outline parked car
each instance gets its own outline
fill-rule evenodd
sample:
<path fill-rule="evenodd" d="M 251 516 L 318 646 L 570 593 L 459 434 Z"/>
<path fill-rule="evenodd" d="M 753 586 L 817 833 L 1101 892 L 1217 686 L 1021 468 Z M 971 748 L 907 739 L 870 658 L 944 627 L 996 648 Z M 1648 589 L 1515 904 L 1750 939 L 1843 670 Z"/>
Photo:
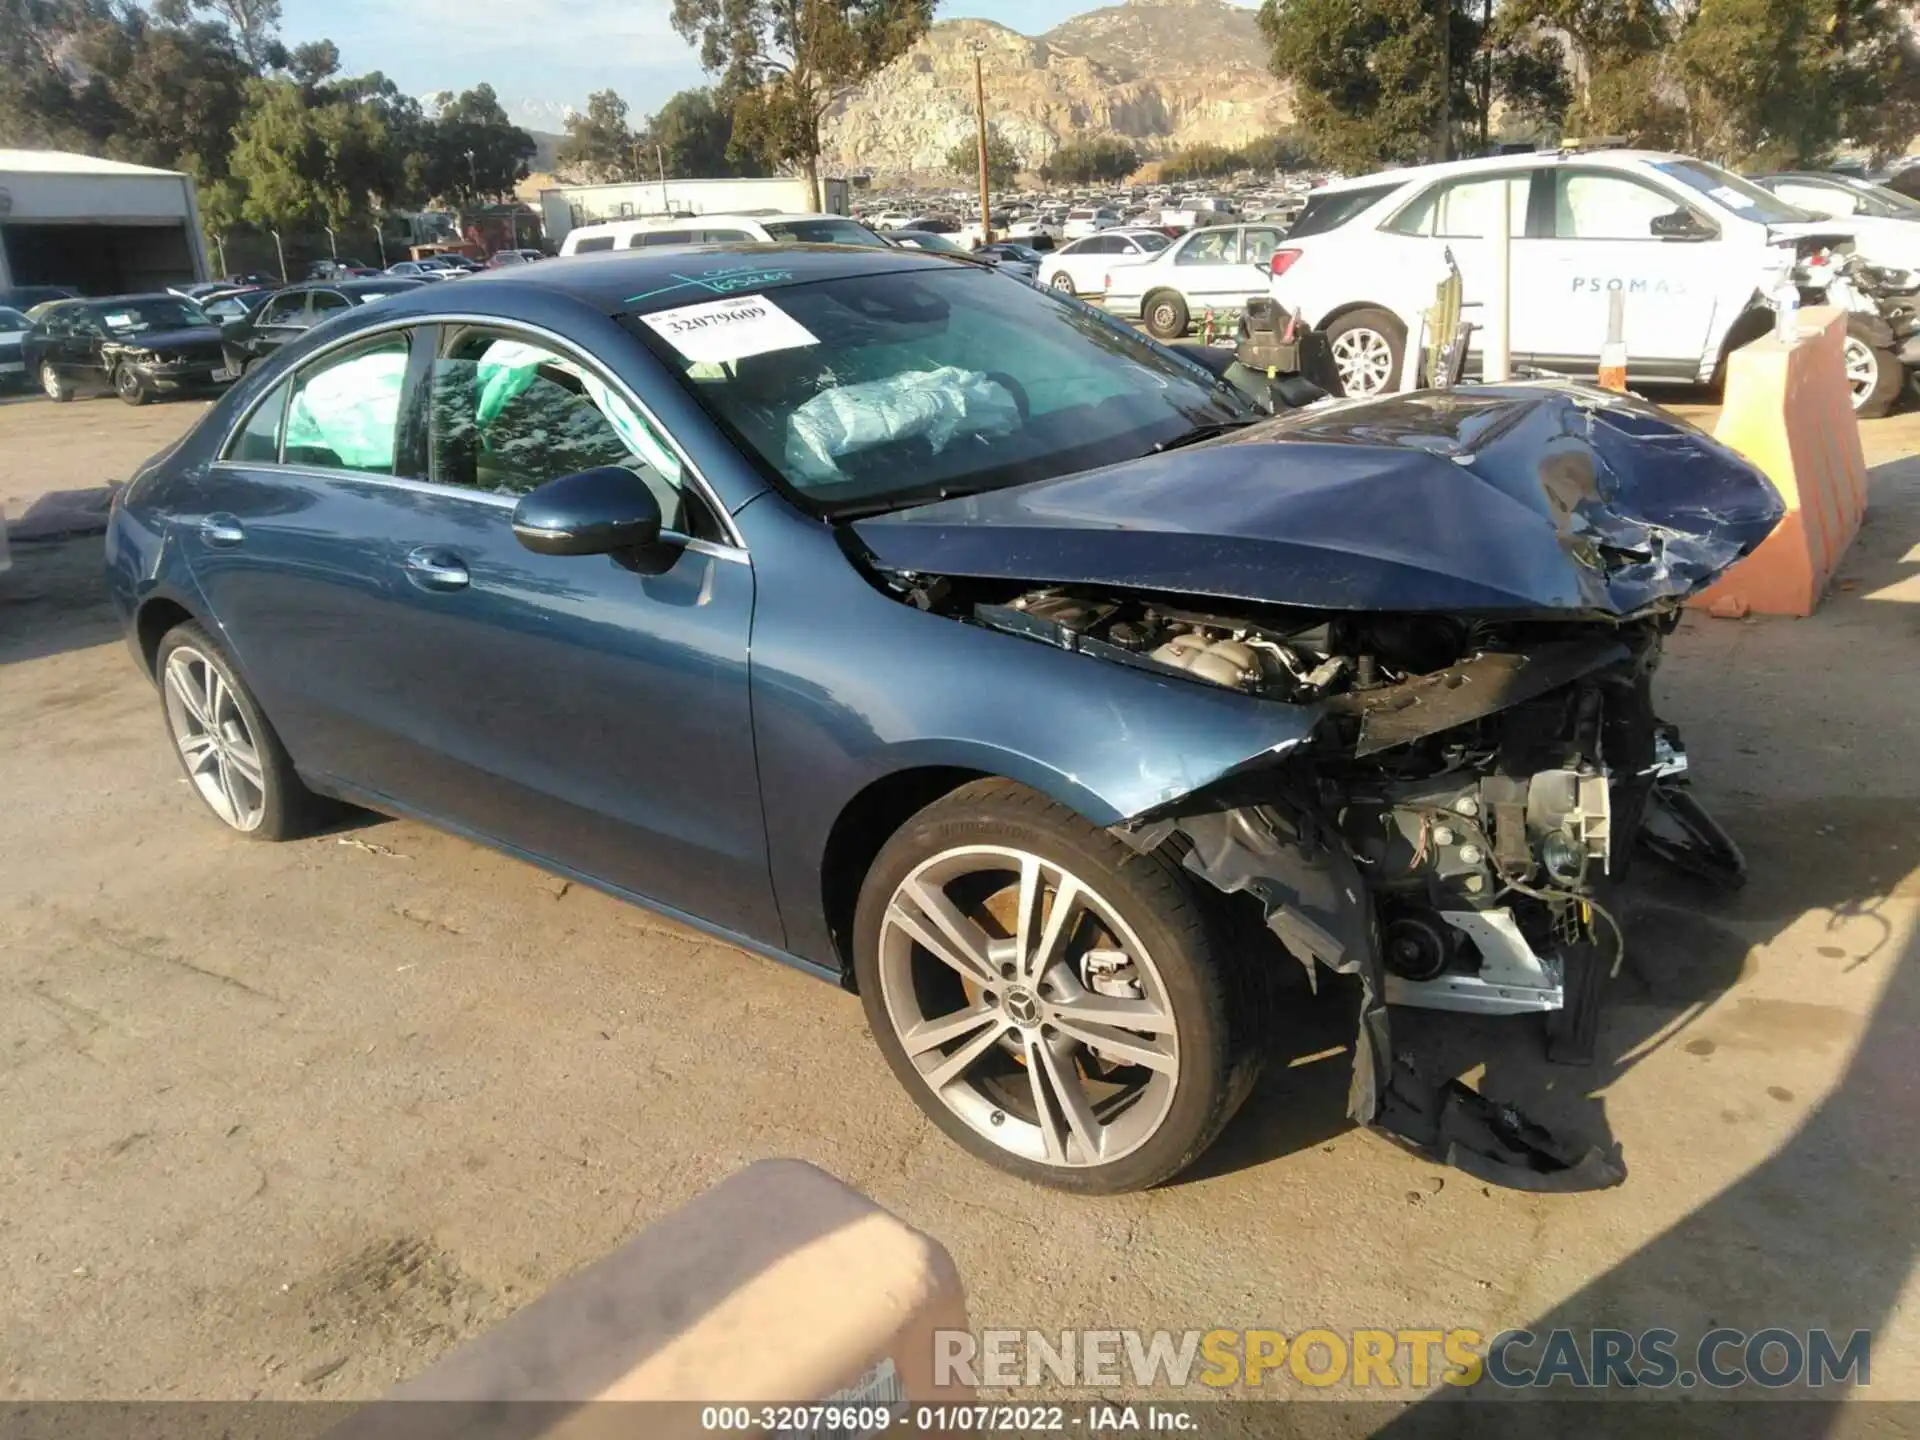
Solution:
<path fill-rule="evenodd" d="M 1804 257 L 1844 236 L 1844 226 L 1819 218 L 1715 164 L 1681 155 L 1627 150 L 1569 150 L 1430 165 L 1342 181 L 1318 190 L 1271 260 L 1273 298 L 1328 334 L 1349 394 L 1372 395 L 1400 388 L 1409 326 L 1429 306 L 1449 252 L 1463 275 L 1466 319 L 1478 320 L 1490 282 L 1490 234 L 1505 186 L 1511 232 L 1511 351 L 1517 364 L 1579 376 L 1596 374 L 1614 293 L 1623 293 L 1628 380 L 1635 385 L 1711 383 L 1729 350 L 1767 332 L 1773 317 L 1766 301 Z M 1859 324 L 1876 332 L 1848 337 L 1857 406 L 1899 390 L 1874 377 L 1883 356 L 1909 367 L 1920 361 L 1920 344 L 1910 328 L 1879 345 L 1878 317 L 1863 316 Z M 1476 339 L 1466 362 L 1470 374 L 1480 366 Z"/>
<path fill-rule="evenodd" d="M 404 260 L 393 263 L 386 268 L 385 274 L 432 282 L 446 280 L 452 272 L 448 267 L 433 261 Z"/>
<path fill-rule="evenodd" d="M 1063 236 L 1070 239 L 1080 238 L 1121 225 L 1120 215 L 1114 210 L 1103 206 L 1082 206 L 1068 210 L 1062 229 Z"/>
<path fill-rule="evenodd" d="M 494 252 L 486 262 L 487 268 L 495 268 L 532 263 L 546 259 L 545 251 L 533 248 L 521 247 Z"/>
<path fill-rule="evenodd" d="M 977 258 L 975 252 L 946 235 L 922 231 L 906 227 L 890 231 L 887 238 L 890 243 L 898 247 L 948 255 L 964 259 L 973 260 Z"/>
<path fill-rule="evenodd" d="M 757 273 L 752 290 L 716 294 L 675 252 L 533 266 L 473 287 L 421 286 L 284 347 L 129 481 L 104 541 L 108 587 L 197 803 L 241 837 L 292 838 L 334 798 L 439 823 L 858 991 L 878 1047 L 913 1100 L 956 1142 L 1016 1175 L 1085 1193 L 1161 1182 L 1198 1158 L 1251 1089 L 1270 1040 L 1271 988 L 1298 963 L 1354 975 L 1362 998 L 1350 1113 L 1485 1179 L 1571 1165 L 1544 1130 L 1395 1058 L 1386 1003 L 1578 1017 L 1622 953 L 1593 887 L 1623 870 L 1645 814 L 1662 812 L 1685 754 L 1651 709 L 1646 681 L 1679 604 L 1774 529 L 1781 504 L 1763 476 L 1707 436 L 1630 397 L 1560 386 L 1507 386 L 1446 407 L 1420 397 L 1266 417 L 1198 366 L 1079 302 L 902 248 L 713 249 L 713 273 Z M 1582 544 L 1547 520 L 1576 503 Z M 1569 1183 L 1617 1180 L 1602 1156 Z M 1605 476 L 1569 502 L 1566 474 Z"/>
<path fill-rule="evenodd" d="M 987 260 L 1003 273 L 1029 284 L 1036 284 L 1040 267 L 1045 257 L 1038 252 L 1022 244 L 1011 242 L 997 242 L 974 249 L 974 258 Z"/>
<path fill-rule="evenodd" d="M 165 292 L 102 298 L 58 301 L 35 307 L 32 327 L 21 342 L 23 363 L 48 398 L 62 403 L 84 393 L 114 393 L 129 405 L 142 405 L 158 395 L 212 389 L 231 378 L 222 360 L 219 331 L 194 302 Z"/>
<path fill-rule="evenodd" d="M 243 373 L 279 348 L 335 314 L 400 295 L 429 284 L 422 279 L 399 276 L 307 283 L 281 288 L 249 315 L 222 324 L 221 335 L 227 367 L 235 374 Z"/>
<path fill-rule="evenodd" d="M 1112 229 L 1068 242 L 1046 257 L 1039 271 L 1038 284 L 1065 294 L 1089 296 L 1103 295 L 1109 274 L 1121 266 L 1143 263 L 1173 242 L 1156 229 Z"/>
<path fill-rule="evenodd" d="M 383 272 L 377 267 L 370 266 L 357 259 L 328 258 L 313 261 L 308 266 L 306 278 L 310 280 L 361 278 L 377 276 Z"/>
<path fill-rule="evenodd" d="M 1266 294 L 1270 278 L 1268 262 L 1282 240 L 1279 227 L 1262 225 L 1225 225 L 1193 230 L 1140 264 L 1115 267 L 1106 278 L 1105 309 L 1123 319 L 1140 320 L 1151 335 L 1164 340 L 1183 337 L 1205 310 L 1238 311 L 1249 299 Z"/>
<path fill-rule="evenodd" d="M 30 384 L 30 378 L 23 356 L 22 343 L 32 324 L 23 312 L 10 306 L 0 306 L 0 387 L 13 388 Z"/>
<path fill-rule="evenodd" d="M 49 285 L 24 285 L 9 287 L 0 287 L 0 305 L 26 313 L 40 305 L 59 300 L 77 298 L 77 292 L 69 288 Z"/>
<path fill-rule="evenodd" d="M 1758 176 L 1754 182 L 1780 199 L 1814 217 L 1834 221 L 1840 232 L 1852 238 L 1857 253 L 1871 265 L 1920 272 L 1920 202 L 1859 177 L 1798 173 Z"/>
<path fill-rule="evenodd" d="M 722 213 L 688 217 L 658 217 L 597 223 L 572 229 L 563 240 L 560 253 L 564 256 L 617 249 L 756 241 L 764 243 L 823 243 L 883 247 L 887 242 L 871 226 L 849 217 L 831 214 L 776 214 L 750 215 Z"/>

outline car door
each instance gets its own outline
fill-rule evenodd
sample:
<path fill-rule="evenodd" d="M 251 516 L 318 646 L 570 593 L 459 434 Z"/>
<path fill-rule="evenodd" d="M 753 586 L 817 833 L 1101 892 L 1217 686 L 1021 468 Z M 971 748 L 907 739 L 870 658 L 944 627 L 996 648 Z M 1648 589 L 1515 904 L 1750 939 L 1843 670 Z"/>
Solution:
<path fill-rule="evenodd" d="M 754 598 L 754 570 L 677 451 L 629 395 L 586 355 L 557 340 L 494 325 L 450 325 L 439 331 L 428 374 L 429 485 L 388 484 L 379 535 L 391 549 L 386 615 L 358 639 L 365 688 L 378 691 L 383 755 L 394 762 L 377 787 L 411 807 L 574 871 L 772 943 L 781 937 L 768 874 L 748 699 L 748 645 Z M 548 480 L 609 463 L 633 468 L 657 494 L 667 529 L 690 536 L 651 567 L 606 557 L 537 555 L 517 542 L 510 524 L 516 499 Z"/>
<path fill-rule="evenodd" d="M 284 344 L 298 337 L 308 326 L 307 309 L 311 292 L 303 289 L 281 293 L 269 300 L 254 316 L 245 348 L 252 358 L 264 358 Z"/>
<path fill-rule="evenodd" d="M 1196 318 L 1205 308 L 1238 307 L 1244 292 L 1239 231 L 1230 227 L 1212 227 L 1195 231 L 1181 242 L 1179 251 L 1174 257 L 1173 283 L 1178 287 Z"/>
<path fill-rule="evenodd" d="M 1620 295 L 1629 380 L 1690 380 L 1697 376 L 1714 327 L 1729 258 L 1717 225 L 1676 193 L 1642 177 L 1600 167 L 1565 165 L 1543 171 L 1544 192 L 1536 198 L 1526 262 L 1514 264 L 1513 347 L 1543 367 L 1577 375 L 1593 375 L 1607 337 L 1614 294 Z M 1663 238 L 1652 233 L 1654 222 L 1679 212 L 1697 221 L 1691 238 Z"/>
<path fill-rule="evenodd" d="M 1504 186 L 1510 247 L 1512 314 L 1509 331 L 1511 358 L 1521 361 L 1529 348 L 1523 341 L 1521 315 L 1541 303 L 1535 300 L 1539 257 L 1528 237 L 1529 206 L 1534 172 L 1530 167 L 1459 175 L 1436 182 L 1401 208 L 1380 227 L 1384 266 L 1393 273 L 1392 291 L 1409 307 L 1401 318 L 1412 326 L 1434 301 L 1438 285 L 1447 279 L 1446 257 L 1450 254 L 1461 275 L 1462 319 L 1475 326 L 1469 340 L 1468 368 L 1477 372 L 1489 298 L 1497 276 L 1492 239 L 1497 233 Z"/>

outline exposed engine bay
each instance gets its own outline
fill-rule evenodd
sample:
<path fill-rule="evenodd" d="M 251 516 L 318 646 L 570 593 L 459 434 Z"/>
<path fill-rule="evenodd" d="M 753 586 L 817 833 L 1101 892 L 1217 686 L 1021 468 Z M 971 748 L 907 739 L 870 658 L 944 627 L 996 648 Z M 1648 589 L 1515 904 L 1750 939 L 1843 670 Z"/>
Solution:
<path fill-rule="evenodd" d="M 1296 794 L 1332 820 L 1369 884 L 1392 1003 L 1488 1013 L 1556 1012 L 1567 1003 L 1562 950 L 1600 943 L 1617 966 L 1623 941 L 1595 889 L 1620 867 L 1653 785 L 1686 771 L 1677 737 L 1652 716 L 1648 682 L 1672 614 L 1595 634 L 1592 624 L 1485 624 L 1432 615 L 1268 615 L 1255 623 L 1146 599 L 1095 598 L 1052 587 L 971 605 L 972 621 L 1121 663 L 1146 667 L 1326 712 L 1314 742 L 1286 768 Z"/>

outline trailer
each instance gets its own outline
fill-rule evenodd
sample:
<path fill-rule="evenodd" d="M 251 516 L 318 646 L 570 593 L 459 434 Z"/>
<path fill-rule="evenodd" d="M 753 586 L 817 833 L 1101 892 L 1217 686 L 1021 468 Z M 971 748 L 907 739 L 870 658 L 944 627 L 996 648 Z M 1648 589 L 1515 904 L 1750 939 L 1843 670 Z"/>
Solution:
<path fill-rule="evenodd" d="M 540 191 L 540 210 L 548 246 L 556 251 L 568 232 L 577 226 L 644 217 L 733 213 L 809 213 L 815 210 L 807 180 L 802 177 L 777 177 L 758 179 L 670 179 L 665 181 L 553 187 Z M 846 179 L 821 179 L 821 210 L 836 214 L 850 214 L 850 188 Z"/>

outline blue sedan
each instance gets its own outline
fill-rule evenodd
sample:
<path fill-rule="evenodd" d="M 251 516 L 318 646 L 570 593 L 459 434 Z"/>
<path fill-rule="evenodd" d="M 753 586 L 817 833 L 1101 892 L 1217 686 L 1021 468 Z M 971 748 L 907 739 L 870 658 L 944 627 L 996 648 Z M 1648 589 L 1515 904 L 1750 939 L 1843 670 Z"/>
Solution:
<path fill-rule="evenodd" d="M 1674 858 L 1734 870 L 1738 856 L 1674 787 L 1685 754 L 1650 709 L 1646 680 L 1680 603 L 1773 528 L 1778 499 L 1743 461 L 1635 401 L 1569 387 L 1508 387 L 1269 415 L 1240 384 L 1081 305 L 939 256 L 868 248 L 737 245 L 551 260 L 339 312 L 259 365 L 119 495 L 106 542 L 109 583 L 137 662 L 157 683 L 172 745 L 204 806 L 240 836 L 296 837 L 337 801 L 426 819 L 857 990 L 884 1058 L 932 1120 L 974 1154 L 1036 1181 L 1087 1193 L 1152 1186 L 1194 1161 L 1248 1095 L 1298 964 L 1358 976 L 1361 1012 L 1352 1113 L 1438 1155 L 1477 1150 L 1479 1171 L 1617 1178 L 1494 1116 L 1458 1085 L 1418 1095 L 1390 1047 L 1386 1003 L 1549 1016 L 1556 1045 L 1577 1052 L 1617 941 L 1602 900 L 1642 828 Z"/>

